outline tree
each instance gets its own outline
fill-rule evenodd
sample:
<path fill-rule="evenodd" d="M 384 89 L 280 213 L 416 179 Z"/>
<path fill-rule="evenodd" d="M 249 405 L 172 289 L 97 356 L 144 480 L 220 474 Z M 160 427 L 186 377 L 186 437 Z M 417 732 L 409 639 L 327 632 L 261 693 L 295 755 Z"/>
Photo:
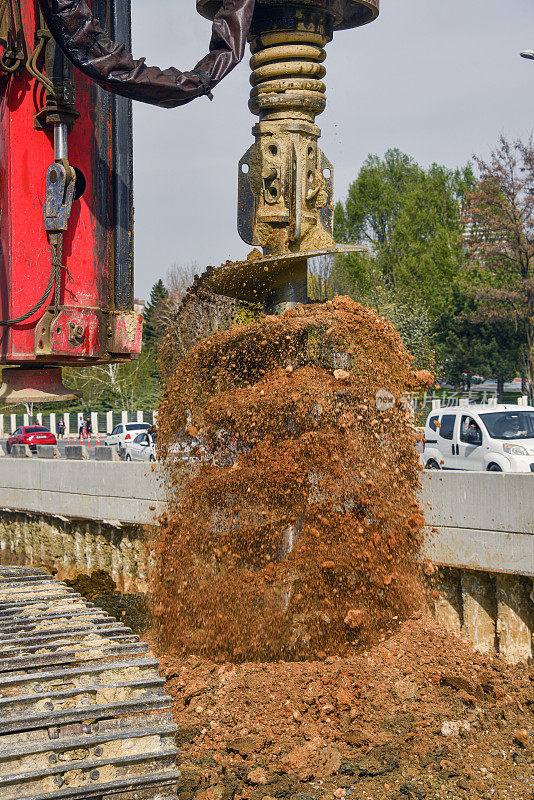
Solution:
<path fill-rule="evenodd" d="M 143 314 L 144 325 L 143 332 L 143 342 L 146 347 L 150 348 L 154 348 L 158 340 L 162 336 L 164 329 L 165 316 L 167 309 L 167 304 L 169 292 L 161 278 L 152 287 L 149 300 Z"/>
<path fill-rule="evenodd" d="M 161 393 L 161 388 L 158 380 L 154 375 L 154 359 L 152 353 L 146 352 L 133 361 L 80 368 L 64 368 L 65 382 L 73 388 L 82 392 L 81 405 L 84 410 L 107 410 L 119 408 L 130 412 L 140 409 L 152 409 L 158 404 Z"/>
<path fill-rule="evenodd" d="M 308 297 L 313 301 L 323 301 L 332 297 L 334 293 L 333 270 L 334 257 L 330 255 L 324 255 L 308 260 Z"/>
<path fill-rule="evenodd" d="M 464 385 L 466 374 L 468 389 L 472 374 L 480 374 L 494 377 L 497 381 L 498 400 L 502 401 L 504 382 L 513 378 L 521 368 L 526 344 L 523 332 L 509 320 L 481 321 L 477 300 L 472 292 L 467 292 L 455 286 L 449 300 L 448 308 L 437 320 L 434 328 L 437 353 L 443 378 L 457 386 Z"/>
<path fill-rule="evenodd" d="M 473 258 L 472 271 L 481 318 L 497 326 L 507 322 L 521 329 L 526 345 L 526 367 L 531 387 L 534 376 L 534 145 L 532 137 L 525 144 L 519 140 L 512 143 L 501 136 L 497 147 L 492 152 L 488 161 L 477 158 L 475 160 L 480 172 L 480 181 L 475 191 L 471 193 L 471 223 L 469 227 L 469 242 Z"/>
<path fill-rule="evenodd" d="M 183 297 L 188 289 L 193 285 L 196 277 L 202 273 L 203 269 L 199 266 L 197 262 L 191 262 L 186 264 L 176 263 L 172 264 L 167 273 L 165 283 L 171 296 L 175 298 L 179 296 Z"/>
<path fill-rule="evenodd" d="M 352 280 L 355 290 L 364 298 L 374 291 L 377 285 L 394 294 L 404 304 L 425 304 L 432 316 L 437 315 L 445 304 L 449 287 L 465 261 L 463 234 L 465 222 L 462 213 L 467 193 L 474 188 L 474 177 L 470 166 L 452 171 L 435 163 L 426 171 L 406 154 L 396 149 L 387 151 L 383 159 L 371 154 L 364 163 L 356 180 L 351 184 L 345 205 L 337 203 L 335 215 L 336 240 L 364 244 L 366 252 L 343 257 L 336 265 L 335 273 L 345 281 Z"/>

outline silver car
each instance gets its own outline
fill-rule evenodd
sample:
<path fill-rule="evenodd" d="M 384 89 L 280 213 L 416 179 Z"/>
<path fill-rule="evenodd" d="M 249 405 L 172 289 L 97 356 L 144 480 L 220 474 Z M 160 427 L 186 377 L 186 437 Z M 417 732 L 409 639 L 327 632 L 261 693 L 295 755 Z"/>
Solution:
<path fill-rule="evenodd" d="M 124 456 L 124 449 L 126 444 L 134 440 L 140 433 L 144 433 L 150 429 L 153 425 L 146 423 L 135 423 L 124 423 L 118 424 L 106 438 L 104 444 L 112 447 L 116 447 L 120 456 Z"/>
<path fill-rule="evenodd" d="M 152 462 L 156 460 L 156 441 L 157 433 L 142 432 L 135 437 L 132 442 L 126 442 L 124 449 L 124 457 L 126 461 L 133 461 Z"/>

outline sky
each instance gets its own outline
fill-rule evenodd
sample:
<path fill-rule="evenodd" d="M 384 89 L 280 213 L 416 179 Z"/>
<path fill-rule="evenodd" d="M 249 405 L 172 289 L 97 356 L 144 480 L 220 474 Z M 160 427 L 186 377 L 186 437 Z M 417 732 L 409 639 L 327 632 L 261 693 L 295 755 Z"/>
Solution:
<path fill-rule="evenodd" d="M 398 147 L 425 167 L 434 162 L 454 167 L 466 164 L 474 154 L 487 157 L 501 133 L 510 138 L 528 138 L 534 127 L 534 62 L 519 58 L 519 51 L 534 47 L 534 3 L 530 0 L 382 0 L 379 19 L 363 28 L 337 33 L 327 48 L 327 109 L 317 120 L 322 130 L 320 146 L 335 167 L 335 200 L 343 200 L 368 153 L 383 155 L 388 148 Z M 256 119 L 248 110 L 249 76 L 248 51 L 243 61 L 215 90 L 213 103 L 203 97 L 173 111 L 135 103 L 134 116 L 135 295 L 146 300 L 153 284 L 175 264 L 188 266 L 195 262 L 200 273 L 208 266 L 244 257 L 251 248 L 240 240 L 236 230 L 237 162 L 253 141 L 251 129 Z M 134 57 L 145 56 L 149 64 L 190 70 L 208 50 L 211 24 L 196 13 L 194 0 L 132 0 Z"/>

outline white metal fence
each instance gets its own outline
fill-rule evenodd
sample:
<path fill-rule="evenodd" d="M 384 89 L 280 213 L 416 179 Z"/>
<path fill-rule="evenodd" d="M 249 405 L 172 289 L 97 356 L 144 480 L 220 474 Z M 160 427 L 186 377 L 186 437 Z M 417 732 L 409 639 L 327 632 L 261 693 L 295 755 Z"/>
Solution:
<path fill-rule="evenodd" d="M 0 439 L 12 434 L 19 427 L 33 424 L 44 425 L 56 434 L 61 418 L 65 423 L 65 438 L 77 436 L 81 425 L 88 415 L 82 412 L 62 413 L 49 412 L 31 415 L 27 414 L 0 414 Z M 427 414 L 436 409 L 467 404 L 486 404 L 490 407 L 497 404 L 497 399 L 494 393 L 473 391 L 469 394 L 459 393 L 442 394 L 438 397 L 431 392 L 407 396 L 407 400 L 418 422 Z M 108 435 L 119 423 L 140 422 L 156 424 L 158 411 L 135 411 L 113 410 L 106 412 L 90 412 L 93 435 Z M 526 396 L 518 396 L 517 405 L 528 405 L 530 399 Z"/>
<path fill-rule="evenodd" d="M 59 423 L 62 419 L 65 424 L 65 438 L 76 437 L 84 420 L 89 416 L 91 420 L 92 430 L 92 436 L 104 436 L 110 433 L 116 425 L 121 423 L 125 424 L 129 422 L 144 422 L 156 425 L 157 417 L 157 411 L 140 411 L 130 412 L 119 410 L 120 411 L 94 412 L 89 414 L 81 412 L 69 413 L 37 413 L 32 416 L 28 414 L 20 414 L 0 415 L 0 439 L 13 434 L 17 428 L 34 424 L 47 426 L 57 436 Z"/>
<path fill-rule="evenodd" d="M 486 405 L 491 408 L 499 403 L 496 394 L 487 392 L 479 392 L 473 391 L 469 393 L 457 393 L 441 394 L 437 397 L 435 394 L 426 392 L 421 395 L 414 395 L 410 397 L 410 403 L 413 414 L 419 425 L 423 421 L 430 412 L 444 408 L 467 405 Z M 529 406 L 529 396 L 518 396 L 516 402 L 518 406 Z M 514 402 L 507 399 L 507 403 Z"/>

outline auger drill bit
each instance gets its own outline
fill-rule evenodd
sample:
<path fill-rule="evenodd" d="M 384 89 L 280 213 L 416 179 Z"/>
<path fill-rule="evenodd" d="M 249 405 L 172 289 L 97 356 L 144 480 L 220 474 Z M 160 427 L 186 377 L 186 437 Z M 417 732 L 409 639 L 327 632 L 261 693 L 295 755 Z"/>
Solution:
<path fill-rule="evenodd" d="M 326 105 L 325 65 L 325 45 L 331 41 L 336 30 L 361 26 L 375 19 L 378 14 L 378 0 L 257 0 L 249 36 L 251 51 L 251 89 L 249 109 L 260 118 L 252 130 L 255 141 L 239 162 L 238 183 L 238 232 L 245 242 L 263 250 L 263 257 L 257 252 L 245 262 L 227 263 L 207 276 L 202 287 L 218 293 L 249 301 L 262 302 L 266 313 L 281 313 L 297 304 L 307 302 L 307 266 L 310 257 L 360 249 L 350 245 L 336 245 L 333 236 L 333 166 L 317 145 L 321 132 L 315 121 Z M 211 0 L 196 0 L 200 14 L 212 18 L 219 4 Z"/>

